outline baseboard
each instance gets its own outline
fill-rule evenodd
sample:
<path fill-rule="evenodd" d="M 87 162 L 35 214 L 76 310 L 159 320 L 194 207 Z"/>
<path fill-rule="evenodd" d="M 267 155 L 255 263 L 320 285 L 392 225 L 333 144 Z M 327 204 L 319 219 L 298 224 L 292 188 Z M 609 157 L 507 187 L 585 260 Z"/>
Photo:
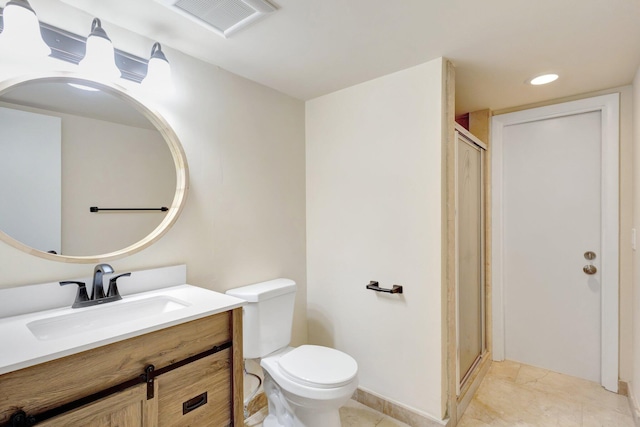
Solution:
<path fill-rule="evenodd" d="M 629 397 L 629 386 L 628 382 L 621 380 L 619 380 L 618 385 L 618 394 L 621 395 Z"/>
<path fill-rule="evenodd" d="M 638 405 L 638 401 L 634 393 L 633 388 L 631 383 L 627 383 L 627 391 L 628 391 L 627 395 L 629 402 L 630 407 L 634 421 L 636 427 L 640 427 L 640 406 Z"/>
<path fill-rule="evenodd" d="M 260 392 L 248 403 L 246 409 L 245 418 L 248 418 L 255 414 L 259 412 L 268 405 L 266 395 L 264 392 Z"/>
<path fill-rule="evenodd" d="M 365 390 L 358 388 L 354 394 L 353 399 L 369 407 L 390 417 L 405 423 L 413 427 L 442 427 L 448 425 L 448 420 L 436 420 L 418 413 Z"/>
<path fill-rule="evenodd" d="M 353 399 L 375 410 L 414 427 L 445 427 L 448 425 L 447 420 L 443 421 L 439 421 L 429 418 L 363 390 L 357 389 L 353 396 Z M 266 412 L 268 401 L 264 392 L 260 392 L 248 403 L 244 419 L 248 420 L 260 412 Z M 265 416 L 257 415 L 260 420 Z"/>

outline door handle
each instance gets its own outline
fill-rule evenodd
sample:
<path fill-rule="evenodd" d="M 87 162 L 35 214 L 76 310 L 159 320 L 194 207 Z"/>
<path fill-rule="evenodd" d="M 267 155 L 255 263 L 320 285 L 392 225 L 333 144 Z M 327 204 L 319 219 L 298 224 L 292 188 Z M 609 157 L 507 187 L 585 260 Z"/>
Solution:
<path fill-rule="evenodd" d="M 588 275 L 592 275 L 597 273 L 597 269 L 595 266 L 590 263 L 590 264 L 584 266 L 583 268 L 583 272 Z M 589 261 L 591 261 L 596 258 L 596 253 L 592 251 L 588 251 L 584 253 L 584 258 Z"/>

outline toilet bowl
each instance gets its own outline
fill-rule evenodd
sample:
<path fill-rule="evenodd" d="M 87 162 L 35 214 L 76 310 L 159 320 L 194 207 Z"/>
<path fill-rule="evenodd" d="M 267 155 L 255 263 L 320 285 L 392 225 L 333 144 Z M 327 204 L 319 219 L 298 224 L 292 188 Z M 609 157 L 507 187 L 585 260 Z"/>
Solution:
<path fill-rule="evenodd" d="M 357 387 L 357 363 L 352 357 L 339 351 L 322 346 L 304 345 L 297 348 L 290 347 L 261 359 L 261 365 L 265 372 L 265 391 L 269 404 L 269 414 L 264 422 L 264 427 L 277 427 L 284 426 L 327 427 L 340 426 L 339 409 L 350 399 Z"/>
<path fill-rule="evenodd" d="M 291 331 L 295 298 L 295 282 L 288 279 L 278 279 L 228 290 L 227 294 L 243 299 L 248 302 L 243 311 L 243 350 L 245 359 L 259 359 L 265 374 L 264 388 L 268 403 L 269 414 L 263 423 L 264 427 L 341 427 L 339 408 L 349 400 L 356 389 L 358 368 L 357 363 L 351 356 L 332 348 L 313 345 L 303 345 L 299 347 L 290 347 Z"/>

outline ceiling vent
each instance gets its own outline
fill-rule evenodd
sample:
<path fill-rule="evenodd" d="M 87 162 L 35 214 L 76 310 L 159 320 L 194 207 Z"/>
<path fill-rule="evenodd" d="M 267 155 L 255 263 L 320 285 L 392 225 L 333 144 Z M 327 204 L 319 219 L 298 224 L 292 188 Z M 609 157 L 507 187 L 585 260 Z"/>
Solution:
<path fill-rule="evenodd" d="M 277 9 L 265 0 L 156 0 L 175 11 L 212 30 L 225 38 L 272 12 Z"/>

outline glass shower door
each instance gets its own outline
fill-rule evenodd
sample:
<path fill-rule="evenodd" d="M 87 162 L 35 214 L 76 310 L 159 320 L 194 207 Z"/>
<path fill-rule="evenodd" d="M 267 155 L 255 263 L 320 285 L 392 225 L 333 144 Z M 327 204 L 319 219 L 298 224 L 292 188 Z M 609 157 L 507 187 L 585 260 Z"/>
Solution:
<path fill-rule="evenodd" d="M 484 246 L 483 158 L 484 149 L 456 131 L 457 156 L 456 203 L 456 223 L 457 249 L 456 258 L 457 278 L 456 283 L 457 319 L 458 387 L 464 383 L 485 350 Z"/>

